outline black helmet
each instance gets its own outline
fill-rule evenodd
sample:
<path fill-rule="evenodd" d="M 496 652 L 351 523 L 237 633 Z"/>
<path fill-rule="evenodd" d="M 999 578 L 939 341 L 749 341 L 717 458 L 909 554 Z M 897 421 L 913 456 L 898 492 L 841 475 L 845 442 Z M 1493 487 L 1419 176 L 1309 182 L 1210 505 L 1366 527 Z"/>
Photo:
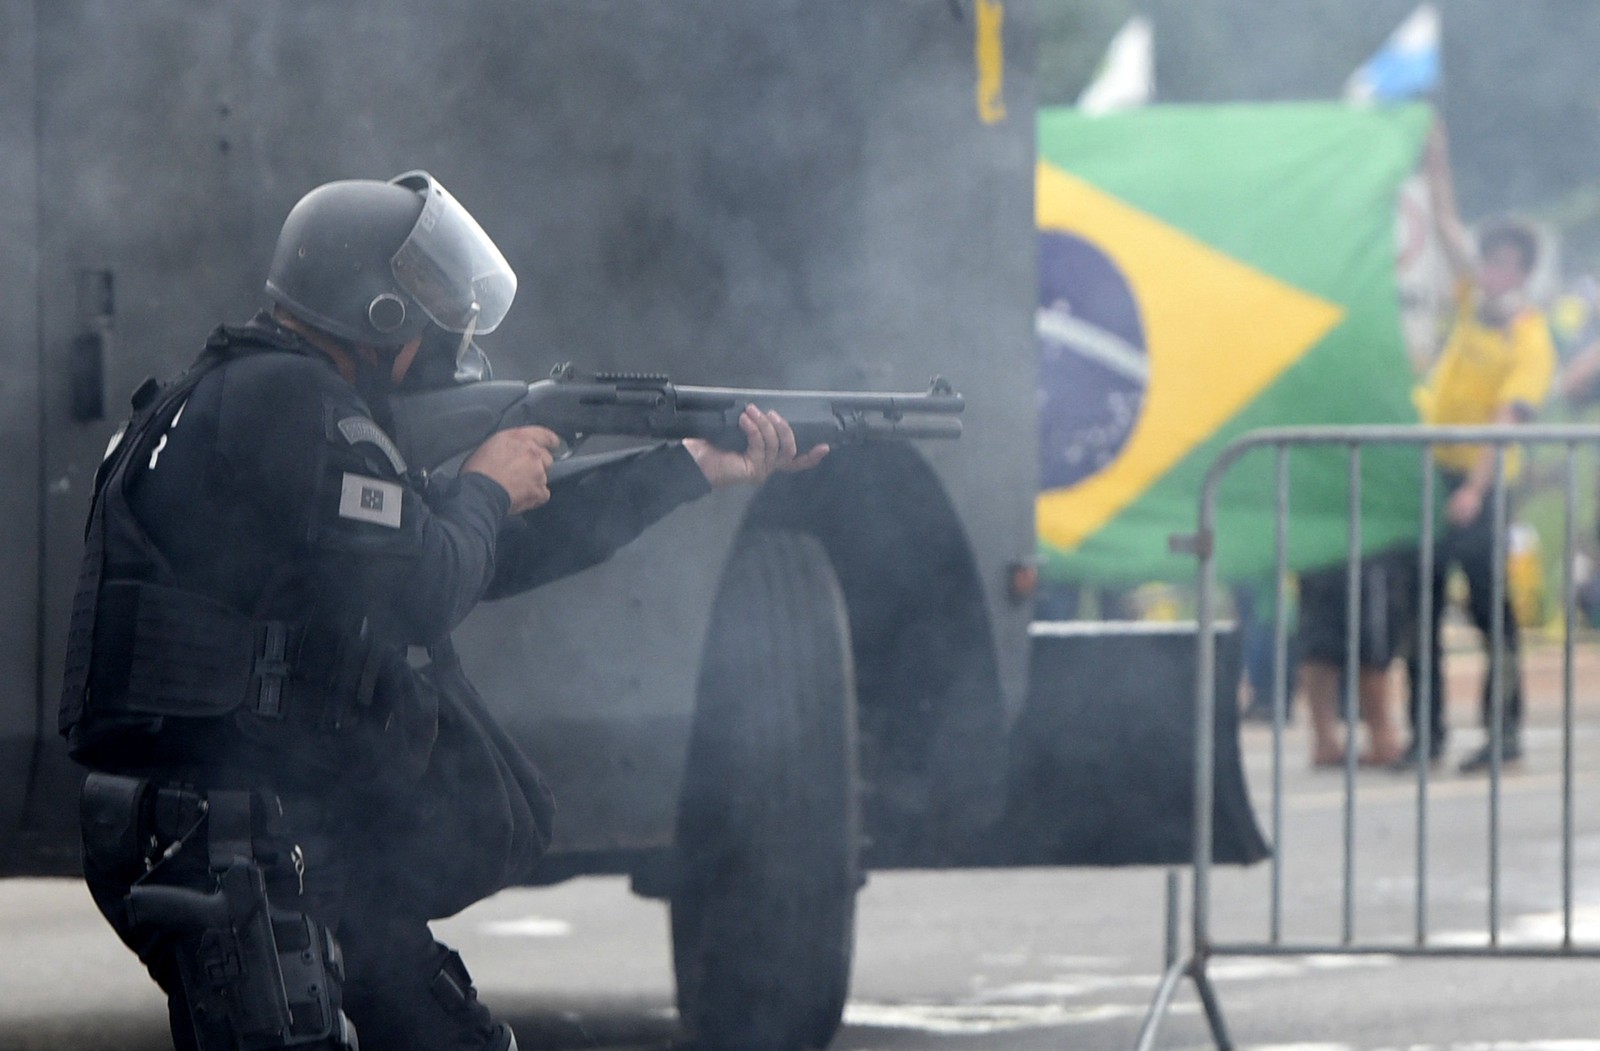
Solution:
<path fill-rule="evenodd" d="M 515 295 L 516 278 L 505 258 L 470 214 L 428 173 L 415 170 L 385 182 L 357 179 L 323 184 L 305 195 L 290 212 L 281 230 L 266 283 L 267 295 L 294 315 L 324 331 L 349 341 L 396 347 L 423 333 L 429 323 L 466 336 L 493 331 L 504 317 Z"/>

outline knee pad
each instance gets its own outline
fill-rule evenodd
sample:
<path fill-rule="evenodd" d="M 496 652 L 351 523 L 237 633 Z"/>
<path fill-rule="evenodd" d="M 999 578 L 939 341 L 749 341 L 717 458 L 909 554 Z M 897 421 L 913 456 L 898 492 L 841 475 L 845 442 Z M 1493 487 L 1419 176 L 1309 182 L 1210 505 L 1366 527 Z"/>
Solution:
<path fill-rule="evenodd" d="M 423 955 L 413 955 L 418 946 L 413 944 L 382 959 L 366 959 L 367 949 L 359 949 L 353 962 L 349 1009 L 362 1039 L 378 1046 L 434 1047 L 483 1051 L 516 1051 L 516 1040 L 509 1026 L 495 1021 L 487 1007 L 480 1002 L 471 978 L 458 953 L 433 941 Z"/>

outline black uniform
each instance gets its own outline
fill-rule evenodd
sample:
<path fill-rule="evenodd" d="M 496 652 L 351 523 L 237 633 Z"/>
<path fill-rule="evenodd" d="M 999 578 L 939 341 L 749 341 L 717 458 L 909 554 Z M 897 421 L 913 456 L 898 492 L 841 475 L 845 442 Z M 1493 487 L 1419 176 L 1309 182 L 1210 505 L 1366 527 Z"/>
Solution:
<path fill-rule="evenodd" d="M 322 1024 L 335 1048 L 341 968 L 343 1007 L 366 1049 L 493 1047 L 496 1032 L 455 955 L 433 941 L 426 924 L 527 877 L 550 839 L 551 801 L 535 769 L 486 711 L 456 662 L 447 635 L 481 599 L 515 594 L 600 562 L 669 510 L 708 491 L 704 476 L 682 447 L 665 446 L 553 485 L 547 505 L 509 519 L 507 492 L 482 474 L 419 484 L 384 433 L 382 398 L 365 398 L 318 350 L 262 315 L 243 328 L 219 328 L 191 372 L 144 402 L 98 481 L 63 696 L 62 725 L 80 762 L 118 777 L 91 779 L 85 795 L 86 874 L 97 904 L 170 995 L 175 1036 L 231 1010 L 232 1039 L 257 1010 L 216 981 L 218 1004 L 195 1013 L 195 982 L 254 951 L 244 935 L 220 948 L 206 925 L 231 863 L 247 856 L 261 875 L 290 1003 L 285 1016 L 312 1037 Z M 335 932 L 344 960 L 330 941 L 297 1007 L 282 933 L 305 914 L 309 939 Z M 212 897 L 150 894 L 152 886 L 194 890 Z"/>

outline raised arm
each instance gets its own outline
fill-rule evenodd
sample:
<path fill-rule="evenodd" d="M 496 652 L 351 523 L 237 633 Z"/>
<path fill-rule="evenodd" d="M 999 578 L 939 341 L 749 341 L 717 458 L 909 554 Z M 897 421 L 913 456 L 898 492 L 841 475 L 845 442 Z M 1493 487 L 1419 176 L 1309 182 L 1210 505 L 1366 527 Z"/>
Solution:
<path fill-rule="evenodd" d="M 1424 150 L 1424 169 L 1430 192 L 1434 222 L 1447 260 L 1456 281 L 1476 284 L 1478 280 L 1478 258 L 1471 236 L 1459 217 L 1449 160 L 1448 140 L 1442 120 L 1436 120 L 1431 129 Z"/>

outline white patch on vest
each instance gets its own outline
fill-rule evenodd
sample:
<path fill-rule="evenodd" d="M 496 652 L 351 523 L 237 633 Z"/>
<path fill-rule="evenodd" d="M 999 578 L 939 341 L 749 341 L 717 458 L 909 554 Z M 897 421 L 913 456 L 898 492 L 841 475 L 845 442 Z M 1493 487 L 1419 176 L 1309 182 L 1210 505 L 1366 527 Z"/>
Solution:
<path fill-rule="evenodd" d="M 127 434 L 129 421 L 124 421 L 116 430 L 109 441 L 102 457 L 102 462 L 109 460 Z"/>
<path fill-rule="evenodd" d="M 168 436 L 177 427 L 187 403 L 186 399 L 180 406 L 166 430 L 160 437 L 156 446 L 152 452 L 149 462 L 148 469 L 153 471 L 156 467 L 161 453 L 167 444 Z M 115 443 L 107 449 L 107 456 L 115 447 Z"/>
<path fill-rule="evenodd" d="M 369 522 L 393 528 L 400 528 L 403 494 L 401 485 L 350 473 L 344 473 L 338 515 L 342 518 Z"/>

